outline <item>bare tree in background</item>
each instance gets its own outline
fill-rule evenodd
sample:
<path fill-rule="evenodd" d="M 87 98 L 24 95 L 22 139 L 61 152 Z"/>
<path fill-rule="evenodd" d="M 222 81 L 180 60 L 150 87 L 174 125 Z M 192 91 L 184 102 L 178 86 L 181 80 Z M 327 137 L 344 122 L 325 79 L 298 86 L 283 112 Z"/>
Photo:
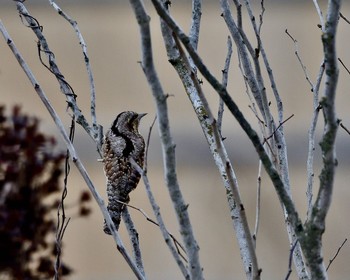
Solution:
<path fill-rule="evenodd" d="M 340 122 L 337 117 L 335 103 L 339 71 L 336 42 L 337 27 L 340 19 L 348 20 L 340 13 L 341 0 L 329 0 L 325 18 L 317 2 L 313 1 L 320 20 L 320 42 L 323 46 L 323 56 L 316 81 L 312 82 L 304 71 L 314 96 L 313 116 L 309 133 L 307 208 L 307 218 L 303 222 L 291 194 L 290 175 L 284 125 L 292 116 L 284 116 L 284 104 L 279 93 L 262 38 L 265 5 L 263 1 L 253 7 L 250 0 L 220 0 L 222 16 L 226 24 L 228 36 L 226 61 L 222 62 L 223 68 L 222 77 L 215 77 L 197 51 L 200 33 L 202 1 L 193 0 L 190 30 L 187 35 L 171 15 L 171 0 L 151 0 L 160 20 L 161 30 L 169 61 L 178 75 L 196 114 L 214 161 L 222 178 L 222 184 L 225 189 L 233 228 L 239 246 L 242 263 L 247 279 L 262 279 L 263 275 L 256 252 L 256 247 L 260 216 L 260 176 L 262 167 L 266 171 L 276 191 L 284 217 L 290 245 L 290 263 L 286 279 L 288 279 L 293 266 L 299 279 L 327 279 L 327 272 L 322 253 L 322 236 L 326 229 L 325 220 L 331 205 L 336 165 L 335 140 Z M 142 60 L 141 65 L 153 96 L 157 111 L 157 124 L 162 145 L 165 179 L 177 218 L 182 239 L 177 241 L 166 228 L 147 177 L 147 163 L 143 170 L 135 164 L 142 176 L 157 221 L 147 218 L 158 225 L 184 279 L 205 279 L 200 259 L 199 249 L 183 195 L 177 177 L 175 159 L 175 149 L 169 124 L 167 97 L 154 65 L 148 14 L 142 0 L 129 0 L 140 30 Z M 66 81 L 58 66 L 38 20 L 31 15 L 22 1 L 15 2 L 21 19 L 37 36 L 40 61 L 55 75 L 75 121 L 82 126 L 90 137 L 95 141 L 98 153 L 101 154 L 102 128 L 98 123 L 95 111 L 95 87 L 86 45 L 76 22 L 72 19 L 53 1 L 49 0 L 53 8 L 71 24 L 78 36 L 89 76 L 91 93 L 91 122 L 81 112 L 73 89 Z M 249 228 L 245 211 L 245 204 L 240 195 L 240 187 L 222 137 L 221 125 L 225 107 L 225 117 L 235 119 L 246 134 L 260 159 L 258 182 L 255 229 Z M 53 118 L 65 141 L 72 160 L 82 175 L 108 223 L 113 224 L 101 197 L 96 190 L 78 155 L 59 117 L 48 101 L 44 92 L 4 27 L 1 23 L 1 32 L 32 84 Z M 226 87 L 230 72 L 230 60 L 233 52 L 237 54 L 241 73 L 251 102 L 250 107 L 256 117 L 256 123 L 250 123 L 242 113 L 240 108 Z M 138 279 L 147 279 L 144 268 L 136 230 L 126 207 L 123 213 L 123 220 L 128 230 L 133 247 L 132 256 L 127 252 L 116 229 L 112 227 L 112 234 L 118 249 Z M 321 112 L 324 118 L 323 136 L 320 143 L 322 154 L 322 168 L 320 176 L 318 191 L 313 191 L 314 175 L 315 128 Z M 199 73 L 212 87 L 220 97 L 219 109 L 209 106 L 199 78 Z M 246 31 L 248 25 L 254 32 L 254 37 L 250 38 Z M 292 39 L 291 44 L 298 43 L 286 29 L 287 35 Z M 305 66 L 296 52 L 303 70 Z"/>

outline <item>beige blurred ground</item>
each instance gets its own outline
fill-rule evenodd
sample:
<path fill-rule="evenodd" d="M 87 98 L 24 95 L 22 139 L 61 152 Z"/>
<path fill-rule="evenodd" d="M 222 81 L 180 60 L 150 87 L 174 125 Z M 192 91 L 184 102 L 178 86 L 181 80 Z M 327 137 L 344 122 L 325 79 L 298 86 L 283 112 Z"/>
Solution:
<path fill-rule="evenodd" d="M 200 248 L 201 259 L 206 279 L 245 279 L 226 203 L 225 193 L 194 114 L 177 78 L 166 58 L 157 19 L 152 8 L 148 7 L 152 18 L 153 44 L 157 69 L 165 91 L 173 96 L 168 100 L 172 132 L 177 148 L 178 176 L 190 213 Z M 120 111 L 128 109 L 150 113 L 142 124 L 142 132 L 145 136 L 155 113 L 153 100 L 138 61 L 140 57 L 138 29 L 129 4 L 112 4 L 67 5 L 62 7 L 78 22 L 87 44 L 96 84 L 99 122 L 106 127 Z M 285 107 L 285 116 L 295 115 L 285 126 L 290 157 L 291 181 L 298 208 L 305 217 L 305 205 L 307 132 L 312 112 L 312 98 L 309 87 L 294 55 L 294 46 L 284 32 L 286 28 L 299 41 L 299 50 L 313 82 L 321 61 L 320 33 L 317 27 L 318 19 L 311 0 L 307 5 L 290 5 L 267 2 L 263 30 L 265 45 Z M 84 220 L 72 218 L 65 237 L 64 260 L 76 270 L 71 279 L 135 279 L 118 253 L 111 238 L 102 233 L 102 220 L 100 212 L 95 205 L 93 215 Z M 27 0 L 30 11 L 40 22 L 63 73 L 78 95 L 79 104 L 84 112 L 89 112 L 89 86 L 80 50 L 73 31 L 68 24 L 53 11 L 48 4 L 32 5 Z M 263 271 L 263 279 L 284 279 L 287 269 L 289 250 L 280 207 L 269 180 L 265 176 L 263 180 L 262 199 L 262 217 L 257 248 L 260 266 Z M 350 137 L 343 130 L 339 130 L 338 149 L 338 168 L 332 207 L 327 220 L 327 231 L 324 237 L 324 254 L 326 262 L 332 257 L 343 240 L 349 237 L 350 223 L 348 219 L 350 191 L 349 156 Z M 9 105 L 22 104 L 24 111 L 43 117 L 42 128 L 57 136 L 55 127 L 3 40 L 0 40 L 0 102 Z M 54 79 L 38 61 L 35 37 L 32 32 L 21 23 L 14 5 L 0 6 L 0 17 L 55 107 L 67 124 L 69 119 L 65 111 L 65 101 Z M 227 138 L 226 143 L 236 171 L 251 227 L 254 223 L 255 191 L 257 168 L 257 158 L 246 138 L 238 128 L 236 122 L 227 114 L 224 122 L 224 134 Z M 158 230 L 137 212 L 131 211 L 139 231 L 146 272 L 149 279 L 181 279 L 181 275 L 164 243 Z M 226 40 L 228 33 L 220 16 L 219 5 L 212 3 L 203 7 L 203 19 L 199 50 L 202 56 L 215 75 L 219 78 L 226 53 Z M 176 221 L 163 180 L 160 146 L 155 128 L 152 138 L 149 159 L 149 177 L 169 230 L 180 238 Z M 79 127 L 76 138 L 76 146 L 100 193 L 105 196 L 104 178 L 93 143 L 87 139 Z M 350 128 L 349 102 L 350 78 L 342 68 L 337 103 L 340 118 Z M 239 73 L 235 68 L 229 78 L 229 90 L 250 120 L 255 120 L 248 108 L 248 102 Z M 331 279 L 347 279 L 350 272 L 349 262 L 350 254 L 349 244 L 346 244 L 329 271 Z M 349 42 L 350 26 L 341 20 L 339 31 L 339 56 L 349 67 L 350 63 Z M 180 23 L 188 30 L 190 11 L 190 4 L 179 4 L 173 1 L 172 12 Z M 142 183 L 132 195 L 132 203 L 153 216 Z M 73 170 L 68 200 L 74 203 L 78 192 L 87 188 Z M 211 104 L 216 108 L 217 96 L 204 81 L 204 89 Z M 350 5 L 344 0 L 343 14 L 350 17 Z M 121 228 L 124 243 L 128 243 L 123 227 Z M 237 58 L 233 54 L 233 65 L 237 67 Z"/>

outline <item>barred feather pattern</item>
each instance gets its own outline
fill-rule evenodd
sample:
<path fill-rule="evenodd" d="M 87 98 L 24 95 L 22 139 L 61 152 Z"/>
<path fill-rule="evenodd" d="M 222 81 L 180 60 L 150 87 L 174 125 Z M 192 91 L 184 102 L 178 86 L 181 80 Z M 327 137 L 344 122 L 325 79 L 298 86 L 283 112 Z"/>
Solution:
<path fill-rule="evenodd" d="M 133 158 L 135 162 L 142 167 L 144 163 L 144 154 L 145 144 L 142 135 L 138 132 L 138 128 L 140 120 L 145 114 L 138 114 L 131 111 L 127 111 L 119 114 L 113 123 L 110 129 L 105 133 L 103 148 L 103 156 L 104 170 L 107 181 L 107 189 L 108 203 L 107 208 L 114 224 L 118 231 L 121 219 L 121 214 L 125 206 L 130 200 L 129 193 L 136 188 L 141 176 L 132 165 L 129 158 Z M 111 234 L 110 228 L 105 220 L 104 225 L 104 232 L 107 234 Z"/>

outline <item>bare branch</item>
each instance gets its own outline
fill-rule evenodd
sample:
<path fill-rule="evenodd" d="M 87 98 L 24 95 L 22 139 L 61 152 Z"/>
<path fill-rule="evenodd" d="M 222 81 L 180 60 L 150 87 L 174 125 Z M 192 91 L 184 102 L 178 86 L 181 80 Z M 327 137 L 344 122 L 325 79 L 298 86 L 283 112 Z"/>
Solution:
<path fill-rule="evenodd" d="M 157 116 L 155 116 L 149 128 L 148 136 L 147 138 L 145 151 L 144 158 L 144 166 L 143 168 L 146 174 L 147 174 L 148 166 L 148 153 L 150 142 L 150 141 L 152 130 L 157 119 Z"/>
<path fill-rule="evenodd" d="M 350 22 L 341 12 L 339 13 L 341 18 L 347 23 L 350 24 Z"/>
<path fill-rule="evenodd" d="M 18 62 L 27 76 L 34 88 L 39 97 L 50 114 L 56 125 L 68 149 L 73 162 L 82 176 L 90 190 L 98 205 L 103 215 L 109 226 L 112 230 L 112 234 L 115 241 L 118 249 L 134 273 L 138 279 L 145 279 L 141 273 L 138 269 L 136 265 L 128 254 L 117 231 L 106 207 L 105 206 L 102 198 L 97 191 L 90 178 L 85 168 L 77 154 L 75 149 L 66 132 L 63 124 L 61 120 L 54 109 L 51 105 L 44 92 L 25 61 L 7 32 L 7 31 L 0 20 L 0 31 L 5 39 L 9 47 L 15 56 Z"/>
<path fill-rule="evenodd" d="M 344 126 L 342 122 L 339 123 L 339 124 L 341 128 L 343 128 L 350 136 L 350 130 Z"/>
<path fill-rule="evenodd" d="M 162 146 L 166 181 L 168 188 L 176 213 L 180 227 L 180 231 L 182 235 L 189 260 L 189 273 L 192 279 L 203 279 L 203 273 L 199 258 L 199 248 L 194 235 L 187 208 L 189 207 L 185 202 L 182 195 L 177 178 L 176 172 L 175 155 L 175 148 L 170 131 L 166 97 L 159 81 L 157 73 L 154 67 L 149 24 L 149 17 L 146 12 L 142 2 L 139 0 L 130 0 L 133 9 L 140 29 L 142 52 L 142 66 L 157 106 L 157 117 L 159 130 Z M 182 270 L 185 276 L 187 273 Z"/>
<path fill-rule="evenodd" d="M 285 278 L 285 280 L 288 280 L 292 272 L 292 266 L 293 254 L 296 247 L 298 243 L 298 241 L 295 241 L 294 245 L 290 248 L 289 258 L 288 265 L 288 270 L 287 274 Z"/>
<path fill-rule="evenodd" d="M 325 67 L 323 61 L 320 67 L 319 72 L 317 78 L 316 83 L 313 87 L 313 114 L 310 125 L 308 133 L 309 141 L 308 147 L 307 168 L 307 189 L 306 193 L 307 201 L 307 220 L 311 218 L 312 208 L 313 190 L 314 174 L 314 170 L 313 166 L 314 162 L 315 146 L 315 135 L 318 118 L 320 109 L 319 100 L 319 91 Z"/>
<path fill-rule="evenodd" d="M 349 75 L 350 73 L 350 71 L 346 66 L 343 61 L 339 58 L 338 59 L 338 60 L 345 69 L 346 70 Z"/>
<path fill-rule="evenodd" d="M 228 36 L 227 43 L 227 55 L 225 61 L 224 68 L 222 71 L 223 75 L 222 79 L 222 83 L 224 87 L 227 87 L 228 79 L 228 75 L 229 69 L 232 53 L 232 41 L 230 37 L 231 36 Z M 222 126 L 222 122 L 224 110 L 224 103 L 222 99 L 220 97 L 219 105 L 217 121 L 217 124 L 220 135 L 222 136 L 222 131 L 221 133 Z"/>
<path fill-rule="evenodd" d="M 320 8 L 317 0 L 313 0 L 314 4 L 320 20 L 320 27 L 323 33 L 324 31 L 325 33 L 325 26 L 323 14 Z"/>
<path fill-rule="evenodd" d="M 56 259 L 54 267 L 55 274 L 54 275 L 54 279 L 57 280 L 60 278 L 61 259 L 62 245 L 63 236 L 64 236 L 66 229 L 70 221 L 70 218 L 66 219 L 66 217 L 63 213 L 61 219 L 60 212 L 60 208 L 63 208 L 63 199 L 62 199 L 58 210 L 57 211 L 57 227 L 55 239 L 56 247 Z"/>
<path fill-rule="evenodd" d="M 295 208 L 294 204 L 285 188 L 280 176 L 270 160 L 256 132 L 245 118 L 235 102 L 231 98 L 226 89 L 222 85 L 210 72 L 204 64 L 196 51 L 189 42 L 189 39 L 157 0 L 152 0 L 153 3 L 158 13 L 180 40 L 192 58 L 201 73 L 218 93 L 249 138 L 253 144 L 263 164 L 273 183 L 278 194 L 286 209 L 291 223 L 298 233 L 303 227 Z"/>
<path fill-rule="evenodd" d="M 250 89 L 258 107 L 266 123 L 272 123 L 269 122 L 270 116 L 268 113 L 268 104 L 266 96 L 266 89 L 263 84 L 263 81 L 260 68 L 258 61 L 258 56 L 259 49 L 254 49 L 251 44 L 242 28 L 238 28 L 238 26 L 234 20 L 229 7 L 228 1 L 223 0 L 219 2 L 221 3 L 222 15 L 224 19 L 232 37 L 237 47 L 238 53 L 242 67 L 243 72 Z M 252 57 L 256 73 L 254 73 L 253 67 L 251 62 L 250 57 Z"/>
<path fill-rule="evenodd" d="M 268 136 L 268 137 L 264 139 L 263 144 L 269 139 L 272 138 L 279 128 L 285 123 L 293 117 L 294 117 L 294 114 L 293 114 L 279 124 L 272 133 L 272 134 Z"/>
<path fill-rule="evenodd" d="M 324 220 L 329 208 L 333 186 L 333 181 L 336 163 L 335 156 L 335 149 L 334 145 L 335 141 L 338 124 L 338 120 L 336 116 L 334 102 L 336 94 L 336 89 L 338 80 L 339 72 L 337 64 L 336 47 L 336 41 L 335 41 L 341 1 L 331 1 L 327 17 L 326 32 L 323 34 L 322 39 L 324 47 L 325 63 L 325 73 L 326 75 L 324 95 L 320 102 L 323 110 L 325 122 L 325 129 L 323 138 L 320 143 L 323 155 L 324 166 L 320 176 L 320 190 L 315 207 L 320 211 L 314 214 L 315 221 L 322 229 L 324 226 Z"/>
<path fill-rule="evenodd" d="M 298 279 L 313 279 L 328 280 L 327 271 L 346 243 L 346 238 L 326 267 L 323 254 L 323 234 L 326 229 L 325 220 L 331 205 L 337 161 L 335 146 L 338 126 L 349 136 L 350 131 L 337 116 L 335 105 L 340 63 L 350 76 L 350 70 L 337 55 L 336 36 L 339 21 L 350 22 L 340 11 L 341 0 L 328 0 L 327 16 L 325 18 L 317 0 L 313 0 L 320 24 L 324 55 L 314 82 L 300 54 L 297 40 L 286 29 L 285 33 L 293 41 L 294 51 L 313 96 L 313 112 L 308 132 L 307 177 L 306 201 L 307 205 L 306 222 L 302 223 L 292 197 L 284 129 L 284 124 L 295 115 L 285 118 L 283 106 L 262 40 L 262 29 L 264 25 L 265 1 L 259 0 L 260 8 L 249 0 L 220 0 L 222 16 L 226 23 L 230 36 L 227 41 L 227 54 L 221 82 L 215 77 L 199 55 L 197 49 L 199 41 L 202 7 L 202 0 L 192 0 L 191 23 L 188 36 L 169 14 L 170 0 L 151 0 L 160 18 L 162 32 L 169 60 L 179 75 L 199 121 L 214 161 L 222 178 L 234 230 L 247 279 L 257 280 L 261 278 L 256 252 L 257 240 L 261 218 L 262 165 L 272 182 L 281 204 L 289 239 L 288 271 L 285 279 L 291 278 L 293 261 Z M 150 223 L 158 226 L 167 245 L 184 278 L 190 280 L 204 280 L 199 254 L 199 248 L 191 225 L 188 208 L 181 191 L 176 173 L 175 148 L 170 129 L 167 102 L 168 95 L 164 92 L 154 65 L 151 42 L 150 19 L 146 12 L 143 0 L 130 0 L 140 32 L 142 60 L 140 64 L 147 80 L 156 105 L 156 116 L 150 127 L 145 152 L 145 162 L 143 170 L 136 162 L 130 162 L 142 176 L 147 194 L 155 216 L 154 221 L 142 209 L 120 202 L 125 206 L 122 215 L 128 231 L 132 248 L 132 256 L 127 252 L 101 197 L 95 188 L 73 145 L 74 128 L 75 122 L 79 123 L 96 143 L 101 155 L 102 127 L 97 123 L 96 110 L 96 93 L 86 45 L 76 21 L 69 16 L 52 0 L 48 0 L 52 7 L 73 27 L 81 45 L 90 85 L 90 107 L 91 121 L 87 120 L 77 104 L 75 92 L 61 72 L 56 62 L 55 55 L 50 49 L 39 21 L 30 15 L 24 4 L 25 0 L 15 0 L 21 20 L 37 36 L 39 61 L 55 76 L 71 112 L 72 120 L 70 137 L 44 92 L 0 21 L 0 30 L 41 100 L 51 115 L 68 149 L 66 162 L 65 187 L 62 193 L 60 206 L 57 215 L 55 279 L 59 277 L 61 249 L 61 243 L 68 224 L 64 202 L 67 192 L 66 185 L 70 168 L 69 155 L 84 179 L 99 206 L 119 251 L 138 279 L 146 279 L 137 232 L 129 212 L 130 208 L 138 210 Z M 248 137 L 259 157 L 259 164 L 256 191 L 255 225 L 253 235 L 247 221 L 245 205 L 241 198 L 237 177 L 227 153 L 221 132 L 225 105 Z M 155 121 L 157 121 L 162 148 L 165 181 L 175 210 L 183 245 L 167 230 L 147 176 L 148 169 L 147 160 L 151 134 Z M 228 75 L 233 43 L 237 50 L 238 63 L 250 102 L 249 107 L 257 118 L 257 131 L 244 115 L 227 88 Z M 318 192 L 314 197 L 314 165 L 316 134 L 320 110 L 324 118 L 323 136 L 320 142 L 322 162 Z M 198 70 L 220 97 L 216 121 L 210 107 L 197 74 Z M 253 32 L 253 41 L 245 26 L 249 24 Z M 3 189 L 0 200 L 6 195 L 7 188 Z M 321 82 L 324 96 L 320 97 Z M 249 17 L 248 22 L 243 22 L 245 16 Z"/>
<path fill-rule="evenodd" d="M 243 204 L 240 197 L 237 179 L 235 175 L 217 127 L 216 122 L 211 112 L 207 101 L 196 76 L 177 38 L 170 35 L 172 34 L 165 23 L 161 25 L 169 60 L 176 70 L 183 84 L 201 125 L 204 134 L 206 138 L 213 157 L 222 177 L 227 194 L 231 217 L 239 245 L 244 267 L 248 278 L 254 277 L 256 279 L 260 276 L 253 244 L 244 209 Z"/>
<path fill-rule="evenodd" d="M 261 0 L 261 12 L 259 16 L 259 22 L 258 31 L 259 37 L 261 33 L 261 29 L 263 24 L 263 19 L 265 11 L 264 0 Z"/>
<path fill-rule="evenodd" d="M 44 52 L 49 62 L 47 67 L 55 76 L 60 86 L 61 90 L 66 97 L 68 105 L 72 110 L 77 122 L 81 125 L 94 141 L 98 142 L 102 139 L 96 140 L 101 137 L 100 132 L 96 134 L 90 126 L 82 112 L 77 104 L 75 99 L 76 95 L 72 90 L 72 88 L 64 78 L 64 77 L 55 61 L 55 57 L 53 53 L 50 49 L 46 39 L 42 32 L 42 27 L 35 18 L 31 16 L 26 8 L 22 2 L 16 1 L 17 8 L 22 19 L 22 17 L 27 21 L 28 25 L 34 32 L 38 39 L 38 46 L 40 46 L 39 50 Z M 41 56 L 38 57 L 41 58 Z"/>
<path fill-rule="evenodd" d="M 335 168 L 337 164 L 335 153 L 335 142 L 338 125 L 338 120 L 336 116 L 335 103 L 336 90 L 338 82 L 339 71 L 337 63 L 336 36 L 339 17 L 339 13 L 341 5 L 341 0 L 331 0 L 328 6 L 327 21 L 325 27 L 325 31 L 322 35 L 322 39 L 324 51 L 325 71 L 325 85 L 324 94 L 320 102 L 323 112 L 325 124 L 323 137 L 320 143 L 322 153 L 323 165 L 320 176 L 320 185 L 317 197 L 313 207 L 310 220 L 306 223 L 305 230 L 305 236 L 300 240 L 307 263 L 310 269 L 312 279 L 327 279 L 327 274 L 322 257 L 322 236 L 325 230 L 325 220 L 331 203 L 334 184 Z M 308 249 L 312 239 L 312 250 Z"/>
<path fill-rule="evenodd" d="M 294 43 L 295 50 L 295 54 L 301 66 L 304 73 L 305 77 L 309 84 L 311 88 L 312 91 L 314 87 L 314 86 L 309 77 L 308 72 L 307 74 L 307 69 L 302 60 L 299 54 L 298 43 L 299 42 L 295 39 L 293 37 L 288 31 L 286 28 L 285 32 L 291 39 Z"/>
<path fill-rule="evenodd" d="M 253 238 L 255 245 L 255 249 L 256 247 L 256 243 L 259 227 L 260 220 L 261 202 L 261 184 L 262 180 L 261 175 L 262 165 L 260 159 L 259 161 L 258 173 L 257 182 L 257 189 L 256 194 L 257 192 L 256 205 L 255 224 L 253 236 Z"/>
<path fill-rule="evenodd" d="M 60 276 L 61 259 L 62 243 L 63 237 L 69 222 L 70 218 L 66 219 L 65 210 L 65 201 L 68 191 L 67 187 L 69 174 L 70 174 L 70 162 L 69 164 L 70 156 L 68 149 L 66 153 L 65 163 L 65 167 L 64 186 L 61 195 L 61 199 L 57 211 L 57 218 L 56 241 L 56 259 L 54 268 L 55 272 L 54 279 L 58 280 Z M 75 129 L 75 124 L 74 117 L 73 115 L 71 122 L 69 138 L 72 143 L 74 139 Z M 60 213 L 62 212 L 62 218 Z"/>
<path fill-rule="evenodd" d="M 334 261 L 336 259 L 342 248 L 345 244 L 347 242 L 347 238 L 346 238 L 337 250 L 337 251 L 333 258 L 329 260 L 329 263 L 326 269 L 327 272 L 329 268 Z"/>
<path fill-rule="evenodd" d="M 147 195 L 151 204 L 154 213 L 158 222 L 157 223 L 148 217 L 144 211 L 140 211 L 146 218 L 146 219 L 159 227 L 163 236 L 164 240 L 173 256 L 181 271 L 186 280 L 191 278 L 184 264 L 181 259 L 183 256 L 179 251 L 177 247 L 178 242 L 173 244 L 170 240 L 174 240 L 166 228 L 164 221 L 160 212 L 160 208 L 157 203 L 153 194 L 147 175 L 143 169 L 131 158 L 130 159 L 131 163 L 141 175 L 146 189 Z M 131 208 L 137 209 L 135 206 Z"/>
<path fill-rule="evenodd" d="M 264 46 L 260 35 L 263 22 L 263 15 L 265 11 L 264 2 L 263 0 L 261 2 L 261 7 L 260 22 L 258 27 L 252 9 L 250 1 L 246 0 L 244 2 L 247 10 L 254 30 L 258 45 L 255 51 L 255 55 L 251 57 L 253 57 L 255 68 L 255 72 L 256 78 L 262 90 L 261 92 L 265 112 L 265 121 L 268 125 L 270 132 L 273 128 L 273 118 L 269 108 L 269 103 L 267 99 L 266 92 L 262 75 L 260 68 L 259 58 L 260 54 L 261 54 L 270 82 L 273 93 L 275 98 L 278 111 L 279 122 L 283 122 L 283 104 L 279 94 L 277 88 L 274 77 L 273 72 L 266 54 Z M 279 136 L 283 133 L 283 127 L 280 127 L 280 130 L 276 136 L 276 141 L 282 142 L 281 149 L 277 149 L 281 162 L 282 175 L 285 179 L 285 183 L 289 184 L 289 176 L 286 168 L 284 168 L 284 162 L 287 162 L 287 155 L 285 142 L 284 137 Z M 228 21 L 228 18 L 224 20 Z M 231 33 L 233 31 L 230 29 Z"/>
<path fill-rule="evenodd" d="M 142 259 L 142 256 L 140 248 L 139 238 L 138 237 L 139 235 L 133 222 L 127 207 L 124 207 L 122 211 L 122 217 L 127 230 L 132 247 L 132 251 L 136 265 L 139 270 L 146 279 L 146 277 L 144 267 Z M 129 204 L 123 203 L 124 205 L 128 205 Z M 120 202 L 122 201 L 117 201 Z"/>
<path fill-rule="evenodd" d="M 283 206 L 286 210 L 285 216 L 288 216 L 287 223 L 288 228 L 292 227 L 294 229 L 289 231 L 292 242 L 296 234 L 302 232 L 302 225 L 289 192 L 288 167 L 286 152 L 286 148 L 279 152 L 279 157 L 284 161 L 280 168 L 282 170 L 283 180 L 274 166 L 260 141 L 258 135 L 245 118 L 236 104 L 232 99 L 225 88 L 219 82 L 210 72 L 201 59 L 196 51 L 189 42 L 189 39 L 168 13 L 157 0 L 151 0 L 161 18 L 165 21 L 174 34 L 179 38 L 201 73 L 218 93 L 249 138 L 253 144 L 262 162 L 264 167 L 272 180 L 277 193 Z M 248 78 L 248 83 L 256 100 L 260 100 L 260 107 L 258 102 L 258 107 L 262 108 L 262 94 L 256 81 L 253 77 L 252 69 L 248 61 L 243 63 L 244 71 L 249 74 L 244 75 Z M 241 54 L 241 58 L 247 59 L 247 53 L 245 50 L 246 45 L 242 43 L 241 35 L 236 27 L 237 32 L 231 34 Z M 226 5 L 223 9 L 224 16 L 231 20 L 232 17 L 227 6 L 227 1 L 222 0 L 221 3 Z M 285 146 L 284 140 L 281 134 L 276 134 L 276 138 L 279 142 L 281 146 Z M 300 259 L 300 271 L 305 271 L 303 262 Z M 282 102 L 278 102 L 279 112 L 282 112 Z M 298 249 L 298 257 L 303 256 Z M 287 188 L 284 182 L 287 182 Z M 277 99 L 279 95 L 275 95 Z"/>
<path fill-rule="evenodd" d="M 89 56 L 87 50 L 87 45 L 76 21 L 74 20 L 66 13 L 60 8 L 54 0 L 48 0 L 51 5 L 57 12 L 60 15 L 71 24 L 78 38 L 80 46 L 81 46 L 88 76 L 89 80 L 90 88 L 90 104 L 91 116 L 92 126 L 94 130 L 95 134 L 95 141 L 97 142 L 99 151 L 101 149 L 102 141 L 102 127 L 97 123 L 96 112 L 96 98 L 95 85 L 91 66 Z"/>
<path fill-rule="evenodd" d="M 187 263 L 188 261 L 184 254 L 186 254 L 185 248 L 183 246 L 176 238 L 176 237 L 165 228 L 165 230 L 169 236 L 170 236 L 173 241 L 173 242 L 177 249 L 177 252 L 183 260 Z M 144 216 L 146 220 L 160 228 L 160 225 L 155 220 L 151 219 L 143 209 L 137 207 L 126 203 L 121 201 L 117 201 L 120 203 L 126 206 L 126 208 L 129 207 L 139 212 Z M 150 185 L 149 185 L 146 187 L 150 189 Z M 149 182 L 148 179 L 147 182 Z M 181 248 L 181 252 L 180 250 Z"/>
<path fill-rule="evenodd" d="M 189 33 L 189 37 L 194 48 L 197 49 L 198 43 L 199 38 L 200 26 L 202 11 L 202 0 L 192 0 L 192 11 L 191 24 Z"/>

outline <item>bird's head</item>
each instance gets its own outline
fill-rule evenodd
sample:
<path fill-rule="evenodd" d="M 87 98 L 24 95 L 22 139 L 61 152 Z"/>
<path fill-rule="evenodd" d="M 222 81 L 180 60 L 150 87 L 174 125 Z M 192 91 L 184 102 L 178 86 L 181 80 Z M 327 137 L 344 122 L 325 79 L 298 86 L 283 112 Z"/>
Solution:
<path fill-rule="evenodd" d="M 116 135 L 120 134 L 124 131 L 131 131 L 135 133 L 138 133 L 138 129 L 141 118 L 145 116 L 147 114 L 145 113 L 138 113 L 131 111 L 124 111 L 117 116 L 113 123 L 111 127 L 112 132 Z"/>

